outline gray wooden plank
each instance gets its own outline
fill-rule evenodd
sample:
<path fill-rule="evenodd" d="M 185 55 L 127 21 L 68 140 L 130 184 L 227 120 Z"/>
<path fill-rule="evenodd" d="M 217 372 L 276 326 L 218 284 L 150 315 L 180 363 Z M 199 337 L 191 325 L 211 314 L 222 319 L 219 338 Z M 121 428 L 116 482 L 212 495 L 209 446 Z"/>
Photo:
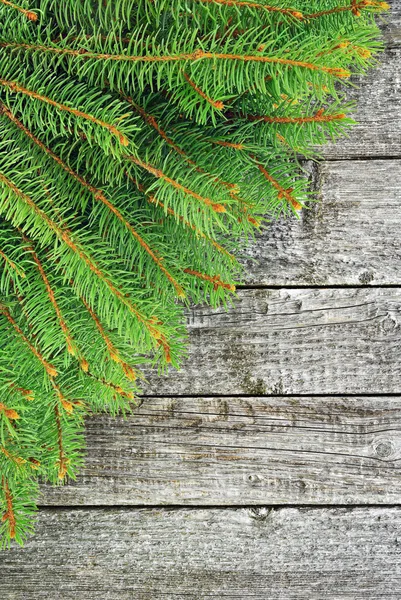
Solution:
<path fill-rule="evenodd" d="M 199 600 L 210 598 L 230 600 L 251 598 L 256 600 L 398 600 L 401 596 L 401 508 L 309 509 L 286 508 L 272 511 L 261 509 L 166 510 L 132 509 L 41 511 L 37 534 L 23 550 L 15 549 L 3 554 L 0 566 L 0 591 L 4 600 L 144 600 Z"/>
<path fill-rule="evenodd" d="M 401 45 L 401 0 L 387 0 L 391 7 L 391 11 L 387 14 L 379 19 L 379 23 L 383 32 L 383 36 L 386 44 L 391 47 L 393 47 Z"/>
<path fill-rule="evenodd" d="M 361 157 L 372 157 L 401 156 L 401 47 L 387 48 L 386 52 L 379 57 L 379 64 L 362 77 L 353 77 L 352 82 L 356 87 L 347 89 L 347 97 L 352 101 L 356 101 L 356 111 L 350 115 L 357 121 L 357 125 L 352 128 L 348 134 L 348 138 L 326 145 L 323 152 L 326 159 L 339 159 Z"/>
<path fill-rule="evenodd" d="M 348 89 L 348 97 L 357 103 L 357 111 L 352 115 L 358 123 L 350 132 L 348 139 L 343 139 L 335 144 L 328 144 L 323 151 L 325 157 L 331 159 L 339 159 L 361 157 L 372 157 L 401 156 L 401 35 L 401 0 L 392 0 L 391 5 L 391 11 L 378 20 L 381 26 L 385 48 L 385 52 L 378 57 L 379 63 L 375 68 L 370 70 L 366 76 L 352 78 L 352 87 Z"/>
<path fill-rule="evenodd" d="M 143 387 L 146 394 L 202 395 L 273 394 L 330 394 L 401 393 L 401 364 L 399 357 L 401 346 L 401 288 L 370 288 L 317 289 L 268 289 L 240 290 L 234 308 L 213 310 L 204 306 L 193 307 L 187 314 L 190 338 L 189 357 L 180 371 L 171 370 L 168 377 L 161 377 L 151 370 L 148 374 L 149 383 Z"/>
<path fill-rule="evenodd" d="M 300 218 L 290 217 L 267 225 L 265 230 L 257 236 L 243 260 L 245 264 L 245 282 L 249 284 L 284 285 L 328 285 L 401 284 L 401 252 L 399 238 L 401 227 L 401 160 L 364 160 L 327 162 L 313 168 L 313 185 L 319 200 L 310 205 L 310 209 L 301 211 Z"/>
<path fill-rule="evenodd" d="M 401 397 L 384 397 L 332 398 L 328 397 L 216 398 L 148 398 L 128 419 L 100 416 L 87 419 L 87 456 L 83 472 L 73 484 L 62 487 L 43 487 L 44 494 L 40 504 L 67 505 L 206 505 L 279 504 L 283 505 L 397 503 L 401 497 Z"/>

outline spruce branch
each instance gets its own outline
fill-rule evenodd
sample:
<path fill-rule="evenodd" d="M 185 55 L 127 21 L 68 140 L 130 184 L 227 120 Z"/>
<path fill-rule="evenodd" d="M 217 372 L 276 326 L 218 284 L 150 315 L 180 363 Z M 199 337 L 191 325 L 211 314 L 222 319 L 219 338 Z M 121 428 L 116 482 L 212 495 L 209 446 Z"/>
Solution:
<path fill-rule="evenodd" d="M 9 0 L 0 0 L 0 3 L 16 11 L 17 11 L 23 15 L 28 19 L 32 21 L 36 21 L 38 17 L 38 16 L 35 12 L 27 10 L 14 3 Z"/>
<path fill-rule="evenodd" d="M 54 107 L 60 111 L 70 113 L 75 116 L 88 121 L 108 130 L 112 135 L 116 136 L 123 146 L 128 146 L 129 142 L 125 135 L 121 132 L 113 125 L 95 117 L 92 115 L 80 110 L 58 102 L 48 97 L 33 90 L 26 88 L 15 81 L 8 81 L 0 78 L 0 85 L 8 89 L 14 93 L 20 93 L 26 96 L 40 101 Z"/>
<path fill-rule="evenodd" d="M 43 355 L 25 335 L 15 320 L 10 313 L 6 306 L 0 304 L 0 311 L 10 324 L 16 333 L 19 339 L 22 340 L 41 364 L 45 370 L 49 377 L 54 377 L 58 375 L 57 371 L 53 365 L 45 359 Z"/>
<path fill-rule="evenodd" d="M 302 19 L 304 18 L 303 14 L 299 11 L 289 8 L 283 8 L 276 6 L 272 6 L 251 1 L 239 0 L 193 0 L 197 2 L 202 2 L 206 4 L 218 4 L 226 6 L 242 8 L 245 7 L 247 8 L 260 10 L 274 13 L 278 13 L 281 15 L 290 16 L 296 19 Z"/>
<path fill-rule="evenodd" d="M 237 257 L 244 253 L 247 242 L 267 222 L 283 214 L 297 216 L 311 196 L 298 157 L 318 157 L 318 147 L 343 135 L 352 124 L 353 105 L 346 101 L 344 87 L 351 74 L 362 74 L 375 64 L 382 46 L 375 16 L 388 9 L 387 3 L 374 0 L 171 0 L 115 0 L 111 2 L 32 0 L 19 4 L 0 0 L 0 547 L 7 548 L 12 541 L 22 545 L 33 530 L 39 480 L 59 484 L 76 477 L 83 463 L 85 415 L 94 413 L 127 414 L 135 406 L 147 368 L 179 367 L 186 354 L 185 305 L 206 302 L 215 307 L 228 305 L 243 274 Z"/>

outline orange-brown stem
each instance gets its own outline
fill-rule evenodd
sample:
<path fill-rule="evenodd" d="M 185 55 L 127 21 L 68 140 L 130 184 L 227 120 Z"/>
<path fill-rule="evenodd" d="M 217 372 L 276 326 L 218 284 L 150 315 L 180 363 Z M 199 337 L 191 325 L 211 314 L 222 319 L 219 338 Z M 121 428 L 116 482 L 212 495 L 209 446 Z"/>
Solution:
<path fill-rule="evenodd" d="M 75 50 L 67 48 L 62 48 L 50 47 L 9 42 L 1 42 L 0 47 L 20 48 L 35 51 L 47 51 L 62 55 L 66 55 L 97 60 L 103 60 L 129 62 L 181 62 L 205 60 L 232 60 L 242 62 L 250 62 L 280 64 L 292 67 L 304 68 L 309 70 L 323 72 L 342 78 L 350 76 L 350 72 L 342 68 L 334 68 L 307 62 L 277 57 L 272 57 L 257 55 L 245 55 L 210 52 L 198 49 L 193 52 L 187 53 L 157 56 L 147 55 L 120 55 L 100 54 L 82 50 Z"/>
<path fill-rule="evenodd" d="M 0 450 L 7 458 L 8 459 L 18 466 L 19 466 L 26 463 L 25 459 L 14 454 L 9 451 L 3 446 L 2 447 L 1 445 Z"/>
<path fill-rule="evenodd" d="M 59 322 L 60 327 L 65 337 L 68 352 L 73 356 L 78 357 L 82 370 L 87 371 L 89 367 L 88 363 L 79 350 L 65 321 L 57 301 L 54 293 L 42 264 L 34 249 L 31 241 L 23 234 L 22 234 L 24 241 L 28 244 L 28 248 L 36 265 L 44 284 L 50 301 L 54 309 Z"/>
<path fill-rule="evenodd" d="M 46 224 L 56 235 L 60 239 L 73 251 L 108 288 L 113 295 L 127 307 L 131 314 L 133 314 L 139 322 L 145 326 L 149 333 L 156 341 L 160 345 L 159 341 L 163 335 L 158 328 L 156 328 L 153 322 L 141 313 L 123 292 L 114 285 L 98 266 L 96 262 L 76 243 L 72 239 L 67 229 L 62 228 L 57 224 L 42 210 L 37 205 L 28 195 L 23 192 L 10 180 L 0 171 L 0 182 L 7 186 L 13 193 L 32 209 L 36 215 L 40 217 Z"/>
<path fill-rule="evenodd" d="M 148 164 L 133 156 L 128 156 L 127 158 L 145 170 L 152 174 L 156 177 L 162 179 L 174 187 L 174 188 L 179 190 L 212 208 L 212 210 L 218 213 L 222 213 L 226 212 L 226 208 L 221 204 L 214 203 L 211 199 L 204 197 L 200 195 L 164 174 L 162 171 Z"/>
<path fill-rule="evenodd" d="M 20 270 L 12 260 L 8 258 L 6 254 L 0 250 L 0 255 L 4 260 L 12 269 L 16 271 L 16 272 L 20 277 L 24 278 L 26 277 L 24 272 Z"/>
<path fill-rule="evenodd" d="M 180 155 L 185 159 L 187 163 L 193 165 L 196 171 L 208 175 L 207 171 L 197 165 L 186 153 L 186 152 L 175 143 L 160 126 L 154 117 L 146 113 L 143 108 L 136 104 L 131 98 L 124 96 L 125 99 L 131 104 L 150 126 L 152 126 L 166 142 L 171 147 Z M 215 182 L 220 184 L 236 193 L 237 185 L 221 180 L 220 178 L 211 176 Z"/>
<path fill-rule="evenodd" d="M 119 139 L 120 143 L 124 146 L 128 146 L 129 142 L 125 135 L 114 126 L 89 114 L 82 111 L 58 102 L 33 90 L 28 89 L 17 83 L 19 82 L 0 79 L 0 85 L 15 93 L 21 93 L 26 96 L 33 98 L 50 105 L 61 111 L 70 113 L 77 117 L 79 117 L 94 123 L 107 130 Z M 4 44 L 0 44 L 0 46 L 4 46 Z"/>
<path fill-rule="evenodd" d="M 294 188 L 285 188 L 274 178 L 273 178 L 263 166 L 262 164 L 257 161 L 255 161 L 260 171 L 264 176 L 273 186 L 278 192 L 279 199 L 285 198 L 289 204 L 290 204 L 297 210 L 301 210 L 302 206 L 296 199 L 292 194 Z"/>
<path fill-rule="evenodd" d="M 235 196 L 236 200 L 244 205 L 240 209 L 247 221 L 251 224 L 256 227 L 260 227 L 260 222 L 256 219 L 248 214 L 246 206 L 247 202 L 242 198 Z M 209 140 L 211 144 L 215 144 L 223 146 L 230 147 L 236 150 L 244 150 L 244 145 L 240 144 L 219 141 Z M 239 216 L 239 220 L 243 219 Z"/>
<path fill-rule="evenodd" d="M 276 132 L 276 136 L 279 141 L 283 144 L 287 146 L 289 146 L 290 145 L 285 138 L 281 134 L 277 133 Z"/>
<path fill-rule="evenodd" d="M 101 337 L 105 344 L 109 353 L 110 358 L 115 362 L 121 365 L 126 375 L 131 381 L 135 381 L 137 379 L 137 375 L 134 369 L 127 363 L 122 359 L 118 350 L 107 335 L 102 325 L 100 320 L 87 301 L 81 296 L 81 300 L 84 305 L 89 313 L 97 328 Z"/>
<path fill-rule="evenodd" d="M 220 275 L 211 276 L 207 274 L 194 270 L 188 269 L 184 269 L 184 272 L 191 275 L 203 280 L 210 282 L 213 286 L 214 292 L 220 287 L 228 290 L 235 293 L 235 286 L 231 284 L 222 281 Z"/>
<path fill-rule="evenodd" d="M 171 351 L 170 345 L 168 343 L 165 337 L 161 340 L 161 346 L 163 349 L 164 354 L 166 358 L 166 362 L 169 363 L 171 363 L 172 362 Z"/>
<path fill-rule="evenodd" d="M 361 14 L 361 9 L 370 7 L 375 8 L 382 10 L 388 10 L 390 7 L 387 2 L 383 2 L 371 0 L 352 0 L 349 6 L 340 6 L 314 13 L 304 15 L 305 19 L 314 19 L 342 12 L 351 11 L 355 16 L 359 17 Z"/>
<path fill-rule="evenodd" d="M 179 154 L 182 156 L 187 157 L 185 151 L 180 148 L 167 134 L 160 126 L 154 117 L 146 112 L 144 109 L 134 102 L 131 98 L 124 95 L 124 99 L 132 105 L 135 109 L 143 118 L 149 125 L 153 127 L 166 142 L 170 146 Z"/>
<path fill-rule="evenodd" d="M 107 199 L 103 193 L 99 191 L 95 196 L 96 199 L 101 201 L 115 215 L 151 258 L 173 286 L 178 297 L 185 298 L 185 293 L 183 289 L 167 268 L 163 265 L 163 258 L 158 255 L 137 232 L 131 224 L 127 221 L 116 207 Z"/>
<path fill-rule="evenodd" d="M 12 326 L 19 336 L 29 348 L 34 355 L 41 363 L 44 368 L 50 377 L 54 377 L 57 376 L 57 371 L 53 365 L 47 361 L 45 359 L 41 353 L 35 347 L 24 334 L 5 306 L 0 304 L 0 312 L 5 316 L 8 321 Z"/>
<path fill-rule="evenodd" d="M 9 535 L 12 540 L 16 537 L 16 519 L 14 511 L 13 502 L 13 497 L 10 490 L 8 483 L 4 476 L 2 478 L 2 484 L 5 501 L 6 507 L 6 511 L 3 515 L 1 520 L 4 522 L 8 521 L 8 525 Z"/>
<path fill-rule="evenodd" d="M 23 388 L 18 386 L 12 382 L 10 382 L 10 388 L 17 391 L 19 393 L 24 397 L 25 397 L 27 401 L 33 401 L 34 399 L 34 392 L 31 390 Z"/>
<path fill-rule="evenodd" d="M 29 460 L 30 465 L 33 470 L 38 470 L 41 464 L 39 460 L 38 460 L 33 457 L 29 457 L 28 462 Z"/>
<path fill-rule="evenodd" d="M 62 168 L 77 181 L 91 192 L 96 200 L 102 202 L 119 220 L 130 233 L 146 251 L 172 284 L 176 291 L 179 297 L 186 297 L 182 288 L 175 279 L 163 265 L 163 259 L 156 254 L 137 232 L 134 228 L 125 218 L 122 214 L 106 197 L 102 190 L 98 189 L 73 170 L 61 159 L 42 142 L 18 119 L 15 116 L 5 105 L 0 105 L 0 112 L 2 112 L 21 130 Z"/>
<path fill-rule="evenodd" d="M 312 116 L 298 117 L 286 117 L 246 115 L 247 120 L 252 121 L 259 121 L 269 123 L 292 124 L 297 124 L 317 122 L 329 122 L 346 119 L 346 115 L 344 113 L 332 114 L 324 114 L 324 109 L 320 109 L 316 114 Z"/>
<path fill-rule="evenodd" d="M 57 404 L 55 404 L 54 409 L 57 433 L 58 457 L 57 463 L 58 469 L 58 476 L 59 480 L 64 480 L 67 474 L 69 462 L 69 460 L 65 455 L 63 439 L 63 434 L 61 421 L 59 408 Z"/>
<path fill-rule="evenodd" d="M 286 9 L 253 2 L 249 1 L 241 0 L 195 0 L 198 2 L 208 4 L 216 4 L 233 7 L 246 8 L 254 8 L 260 10 L 264 10 L 268 12 L 272 12 L 279 13 L 283 15 L 288 15 L 300 20 L 303 18 L 303 14 L 299 11 L 289 8 Z"/>
<path fill-rule="evenodd" d="M 67 399 L 60 388 L 55 382 L 53 379 L 51 382 L 57 396 L 62 406 L 67 413 L 71 414 L 73 411 L 75 406 L 82 406 L 82 402 L 78 400 L 74 400 L 74 401 Z"/>
<path fill-rule="evenodd" d="M 177 215 L 173 209 L 169 207 L 166 208 L 164 204 L 160 200 L 156 199 L 154 195 L 150 194 L 146 194 L 144 187 L 127 173 L 127 175 L 132 182 L 137 186 L 140 191 L 144 193 L 147 201 L 157 206 L 171 216 L 183 223 L 187 227 L 191 229 L 200 237 L 206 240 L 214 246 L 218 251 L 227 256 L 230 260 L 235 261 L 235 257 L 231 254 L 214 240 L 210 238 L 200 230 L 193 224 L 186 220 L 181 215 Z"/>
<path fill-rule="evenodd" d="M 183 75 L 185 79 L 191 87 L 195 90 L 197 94 L 201 97 L 208 103 L 215 108 L 219 110 L 223 110 L 224 106 L 223 102 L 214 100 L 207 95 L 183 70 Z"/>
<path fill-rule="evenodd" d="M 13 420 L 18 420 L 20 417 L 18 413 L 13 409 L 9 409 L 7 406 L 0 402 L 0 413 L 2 412 L 8 419 Z"/>
<path fill-rule="evenodd" d="M 112 389 L 118 394 L 121 396 L 130 400 L 134 400 L 135 397 L 133 392 L 127 392 L 122 388 L 118 385 L 96 376 L 89 372 L 88 375 L 97 381 L 108 387 Z"/>
<path fill-rule="evenodd" d="M 240 143 L 234 143 L 226 141 L 215 140 L 211 140 L 210 139 L 211 143 L 225 147 L 229 147 L 237 150 L 241 150 L 244 149 L 244 145 Z"/>
<path fill-rule="evenodd" d="M 326 51 L 318 53 L 316 56 L 324 56 L 332 53 L 337 50 L 348 50 L 348 52 L 356 51 L 362 58 L 366 59 L 370 58 L 372 54 L 370 49 L 355 45 L 348 41 L 343 41 Z"/>
<path fill-rule="evenodd" d="M 19 12 L 25 16 L 28 19 L 32 21 L 36 21 L 38 17 L 37 14 L 32 11 L 27 10 L 14 3 L 9 0 L 0 0 L 0 4 L 1 3 Z"/>

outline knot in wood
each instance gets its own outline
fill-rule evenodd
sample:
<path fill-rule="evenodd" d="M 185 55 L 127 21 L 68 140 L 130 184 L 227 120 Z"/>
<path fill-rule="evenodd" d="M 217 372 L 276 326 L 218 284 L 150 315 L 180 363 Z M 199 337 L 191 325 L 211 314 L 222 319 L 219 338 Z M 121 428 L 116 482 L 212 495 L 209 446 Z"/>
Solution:
<path fill-rule="evenodd" d="M 386 460 L 389 461 L 394 460 L 398 458 L 400 454 L 400 450 L 394 442 L 394 441 L 390 439 L 386 439 L 382 438 L 374 442 L 374 449 L 376 456 L 382 460 Z"/>
<path fill-rule="evenodd" d="M 245 476 L 246 481 L 252 486 L 256 486 L 260 484 L 262 481 L 262 477 L 255 473 L 252 473 Z"/>

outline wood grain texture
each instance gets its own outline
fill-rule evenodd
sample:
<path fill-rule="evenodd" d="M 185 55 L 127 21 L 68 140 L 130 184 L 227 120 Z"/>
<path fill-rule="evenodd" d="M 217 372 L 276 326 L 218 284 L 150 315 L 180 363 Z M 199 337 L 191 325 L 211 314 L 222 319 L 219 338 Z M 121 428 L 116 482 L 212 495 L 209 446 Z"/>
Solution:
<path fill-rule="evenodd" d="M 401 495 L 401 396 L 307 397 L 293 394 L 400 394 L 401 289 L 241 290 L 236 308 L 225 312 L 196 307 L 189 314 L 191 337 L 190 358 L 181 372 L 162 379 L 150 373 L 146 393 L 175 395 L 167 398 L 150 398 L 126 421 L 101 416 L 88 420 L 88 459 L 82 476 L 70 487 L 52 490 L 44 488 L 43 504 L 162 504 L 223 505 L 399 503 Z M 0 557 L 0 598 L 6 600 L 202 600 L 208 598 L 235 600 L 401 600 L 401 507 L 369 507 L 354 508 L 257 508 L 161 509 L 107 508 L 88 509 L 48 508 L 40 510 L 37 534 L 24 549 L 14 548 Z M 357 125 L 347 139 L 326 147 L 323 154 L 330 160 L 314 171 L 314 182 L 323 200 L 296 220 L 274 224 L 259 238 L 246 265 L 249 284 L 281 286 L 401 284 L 399 239 L 400 221 L 401 95 L 401 0 L 392 0 L 392 12 L 383 30 L 387 48 L 378 71 L 371 71 L 348 96 L 358 101 Z M 181 398 L 180 394 L 205 394 L 204 398 Z M 248 394 L 256 397 L 226 397 L 230 394 Z M 360 157 L 393 159 L 358 161 Z"/>
<path fill-rule="evenodd" d="M 149 383 L 144 388 L 145 394 L 162 395 L 168 394 L 181 395 L 292 394 L 328 394 L 401 393 L 401 288 L 348 289 L 318 289 L 240 290 L 234 306 L 228 310 L 198 306 L 191 309 L 188 316 L 190 340 L 189 357 L 180 371 L 170 370 L 168 377 L 158 377 L 156 373 L 148 372 Z"/>
<path fill-rule="evenodd" d="M 391 47 L 400 46 L 401 44 L 401 0 L 388 0 L 392 10 L 385 16 L 378 21 L 383 33 L 385 44 Z"/>
<path fill-rule="evenodd" d="M 378 57 L 380 63 L 374 68 L 369 70 L 368 74 L 362 77 L 353 77 L 351 80 L 354 87 L 349 88 L 347 94 L 348 98 L 356 103 L 356 110 L 352 115 L 358 124 L 351 130 L 348 139 L 342 139 L 338 142 L 328 144 L 324 149 L 324 157 L 330 159 L 339 159 L 363 157 L 401 157 L 401 74 L 400 70 L 401 58 L 401 0 L 392 0 L 391 5 L 391 12 L 380 20 L 386 52 Z"/>
<path fill-rule="evenodd" d="M 208 598 L 231 600 L 377 600 L 398 600 L 401 596 L 401 508 L 309 509 L 288 508 L 270 511 L 266 509 L 160 510 L 111 509 L 107 510 L 41 511 L 36 536 L 24 550 L 13 550 L 2 555 L 0 566 L 0 588 L 2 600 L 202 600 Z"/>
<path fill-rule="evenodd" d="M 363 157 L 401 157 L 401 75 L 400 71 L 401 57 L 401 0 L 394 0 L 390 3 L 392 8 L 390 13 L 379 19 L 383 33 L 383 40 L 386 52 L 378 57 L 379 63 L 375 68 L 370 69 L 366 76 L 351 78 L 352 86 L 347 89 L 347 97 L 357 105 L 355 112 L 351 115 L 357 121 L 357 125 L 350 131 L 348 139 L 342 139 L 336 143 L 330 143 L 324 148 L 323 155 L 329 159 L 339 159 Z"/>
<path fill-rule="evenodd" d="M 348 137 L 325 146 L 323 152 L 325 159 L 340 159 L 360 157 L 401 157 L 401 75 L 400 71 L 401 55 L 401 47 L 396 48 L 387 48 L 386 52 L 379 57 L 379 65 L 369 71 L 365 76 L 352 78 L 352 82 L 356 87 L 347 89 L 348 100 L 356 102 L 356 111 L 350 115 L 358 122 L 349 132 Z"/>
<path fill-rule="evenodd" d="M 94 417 L 87 420 L 87 440 L 88 454 L 83 472 L 73 484 L 56 488 L 46 487 L 40 504 L 69 505 L 89 504 L 112 505 L 186 505 L 315 504 L 399 503 L 401 496 L 401 397 L 382 397 L 332 398 L 328 397 L 214 398 L 149 398 L 128 418 Z"/>
<path fill-rule="evenodd" d="M 268 225 L 263 233 L 258 235 L 244 258 L 245 268 L 245 283 L 250 284 L 283 285 L 336 285 L 401 284 L 401 250 L 399 241 L 401 228 L 401 160 L 362 160 L 352 161 L 327 162 L 312 168 L 313 186 L 317 193 L 318 202 L 311 204 L 310 209 L 301 211 L 300 218 L 291 217 Z"/>

